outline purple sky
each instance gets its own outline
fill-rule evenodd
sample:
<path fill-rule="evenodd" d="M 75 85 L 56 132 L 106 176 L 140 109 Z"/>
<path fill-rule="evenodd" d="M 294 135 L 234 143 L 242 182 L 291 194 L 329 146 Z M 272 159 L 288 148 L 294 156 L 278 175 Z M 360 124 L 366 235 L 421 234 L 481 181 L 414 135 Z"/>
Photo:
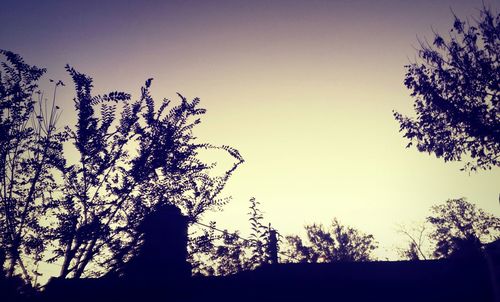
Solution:
<path fill-rule="evenodd" d="M 412 149 L 407 149 L 392 115 L 392 109 L 411 115 L 412 99 L 403 85 L 404 67 L 416 55 L 417 36 L 432 38 L 431 27 L 438 32 L 446 34 L 453 22 L 451 8 L 459 17 L 478 16 L 482 0 L 442 1 L 205 1 L 41 1 L 3 0 L 0 12 L 0 47 L 19 53 L 30 63 L 48 68 L 48 77 L 70 82 L 62 67 L 68 63 L 94 78 L 96 92 L 123 90 L 136 95 L 146 78 L 154 77 L 153 89 L 155 97 L 175 99 L 175 91 L 189 98 L 200 97 L 208 112 L 196 133 L 201 141 L 234 146 L 247 161 L 234 175 L 224 193 L 234 197 L 224 212 L 206 216 L 226 229 L 248 231 L 247 214 L 248 200 L 253 195 L 261 202 L 266 217 L 282 234 L 301 233 L 304 223 L 318 222 L 327 223 L 334 217 L 345 223 L 374 234 L 380 243 L 379 256 L 395 257 L 390 250 L 403 242 L 395 230 L 398 223 L 409 223 L 424 219 L 430 206 L 451 198 L 466 197 L 488 211 L 500 215 L 498 197 L 500 185 L 500 169 L 470 175 L 459 171 L 462 163 L 448 163 Z M 73 120 L 71 87 L 67 87 L 59 101 L 65 113 L 62 123 Z M 483 0 L 498 11 L 499 1 Z"/>

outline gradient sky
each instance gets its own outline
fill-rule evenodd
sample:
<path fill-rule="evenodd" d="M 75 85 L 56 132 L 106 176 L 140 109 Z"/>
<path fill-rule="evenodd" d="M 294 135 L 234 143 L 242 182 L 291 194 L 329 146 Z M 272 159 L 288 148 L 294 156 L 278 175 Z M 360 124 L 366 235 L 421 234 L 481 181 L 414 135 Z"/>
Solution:
<path fill-rule="evenodd" d="M 396 224 L 424 220 L 430 206 L 451 198 L 466 197 L 484 209 L 499 216 L 500 169 L 470 174 L 461 172 L 462 163 L 449 163 L 413 149 L 405 149 L 406 144 L 392 115 L 392 109 L 408 114 L 412 113 L 412 100 L 403 84 L 406 64 L 416 57 L 417 36 L 432 38 L 432 29 L 445 34 L 453 23 L 451 7 L 457 16 L 478 15 L 482 0 L 374 1 L 284 1 L 43 1 L 3 0 L 0 13 L 0 47 L 21 54 L 27 62 L 48 68 L 48 77 L 71 83 L 63 67 L 67 63 L 95 78 L 95 93 L 122 90 L 137 95 L 146 78 L 154 77 L 153 93 L 159 100 L 164 97 L 175 99 L 177 91 L 189 98 L 200 97 L 208 112 L 195 133 L 199 140 L 236 147 L 247 161 L 233 176 L 224 192 L 234 198 L 224 212 L 207 215 L 205 220 L 215 219 L 220 227 L 248 234 L 247 209 L 252 195 L 261 203 L 266 219 L 283 234 L 302 233 L 303 224 L 315 222 L 328 223 L 333 218 L 373 234 L 380 243 L 379 257 L 393 257 L 394 246 L 403 244 L 402 238 L 396 231 Z M 71 87 L 67 87 L 58 101 L 65 111 L 62 123 L 73 120 Z M 497 11 L 499 1 L 483 0 Z"/>

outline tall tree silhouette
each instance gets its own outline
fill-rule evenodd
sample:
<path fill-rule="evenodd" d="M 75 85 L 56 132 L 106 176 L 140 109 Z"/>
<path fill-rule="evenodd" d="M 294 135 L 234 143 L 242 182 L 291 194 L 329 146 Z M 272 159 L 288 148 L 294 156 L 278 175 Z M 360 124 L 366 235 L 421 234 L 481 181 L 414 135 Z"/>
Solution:
<path fill-rule="evenodd" d="M 47 212 L 49 199 L 56 190 L 54 178 L 58 170 L 64 170 L 65 161 L 61 156 L 64 134 L 57 130 L 56 125 L 60 113 L 55 103 L 56 91 L 63 82 L 57 82 L 54 86 L 53 97 L 51 101 L 46 100 L 43 95 L 38 89 L 37 83 L 46 70 L 26 64 L 20 56 L 8 51 L 0 50 L 2 58 L 0 77 L 0 247 L 5 250 L 8 261 L 7 276 L 11 277 L 19 268 L 27 282 L 34 275 L 25 264 L 25 255 L 39 262 L 47 245 L 46 239 L 43 235 L 47 230 L 47 225 L 42 223 L 42 218 Z"/>
<path fill-rule="evenodd" d="M 199 116 L 205 113 L 204 109 L 198 108 L 199 99 L 189 101 L 180 94 L 180 105 L 171 106 L 169 100 L 164 99 L 157 108 L 150 94 L 151 79 L 147 80 L 137 101 L 130 101 L 130 95 L 122 92 L 114 92 L 104 95 L 91 96 L 92 79 L 67 65 L 67 70 L 74 81 L 76 90 L 75 107 L 78 114 L 78 120 L 74 130 L 68 127 L 69 138 L 80 155 L 79 162 L 67 167 L 64 174 L 64 199 L 59 201 L 54 210 L 58 224 L 53 230 L 53 237 L 58 243 L 53 260 L 63 257 L 63 263 L 60 275 L 78 278 L 84 274 L 100 273 L 122 266 L 137 250 L 141 237 L 137 227 L 145 216 L 161 203 L 174 204 L 182 208 L 193 221 L 205 210 L 222 205 L 217 197 L 231 174 L 243 160 L 237 150 L 226 146 L 216 147 L 209 144 L 196 143 L 192 131 L 193 127 L 200 122 Z M 205 164 L 197 158 L 198 150 L 216 148 L 227 151 L 237 162 L 222 176 L 211 176 L 209 172 L 213 166 Z M 122 107 L 120 118 L 114 118 L 118 102 Z M 95 106 L 100 106 L 100 115 L 95 114 Z"/>
<path fill-rule="evenodd" d="M 327 229 L 321 224 L 306 225 L 305 228 L 307 232 L 308 242 L 304 243 L 302 239 L 298 236 L 286 236 L 288 249 L 285 253 L 289 254 L 294 259 L 300 262 L 324 262 L 347 261 L 368 261 L 373 259 L 372 252 L 378 247 L 373 235 L 366 234 L 352 227 L 342 225 L 337 219 L 333 219 L 331 226 Z"/>
<path fill-rule="evenodd" d="M 455 16 L 455 21 L 448 37 L 443 36 L 436 33 L 432 45 L 421 41 L 418 55 L 421 61 L 406 66 L 407 71 L 404 83 L 415 99 L 414 107 L 416 112 L 416 117 L 408 117 L 394 111 L 394 116 L 400 124 L 400 131 L 404 132 L 404 137 L 410 140 L 408 147 L 415 143 L 418 151 L 432 153 L 446 161 L 459 161 L 466 158 L 467 162 L 463 168 L 472 170 L 487 169 L 500 165 L 500 66 L 498 62 L 500 54 L 500 14 L 495 16 L 491 10 L 483 8 L 479 19 L 473 24 L 461 20 Z"/>
<path fill-rule="evenodd" d="M 147 80 L 137 100 L 132 101 L 129 94 L 117 91 L 102 95 L 92 95 L 93 80 L 68 65 L 66 68 L 75 85 L 76 96 L 74 102 L 77 118 L 74 127 L 66 126 L 62 132 L 55 127 L 60 114 L 56 102 L 56 89 L 64 84 L 60 81 L 55 83 L 53 99 L 46 102 L 41 92 L 37 92 L 37 84 L 45 70 L 26 64 L 20 56 L 8 51 L 0 51 L 3 56 L 0 86 L 0 182 L 0 243 L 8 261 L 8 276 L 12 276 L 18 269 L 23 272 L 25 281 L 33 275 L 25 264 L 26 257 L 50 262 L 62 260 L 61 277 L 80 277 L 84 275 L 99 274 L 120 267 L 138 251 L 142 238 L 137 228 L 146 216 L 162 204 L 173 204 L 181 208 L 191 221 L 196 221 L 205 211 L 220 207 L 228 201 L 219 196 L 228 179 L 243 160 L 238 151 L 228 146 L 216 146 L 196 141 L 192 131 L 206 110 L 199 108 L 199 98 L 189 101 L 179 94 L 180 102 L 176 105 L 165 99 L 156 103 L 150 95 L 151 79 Z M 205 163 L 198 158 L 198 151 L 208 149 L 222 150 L 233 159 L 233 165 L 221 174 L 211 172 L 216 165 Z M 63 155 L 63 144 L 68 151 L 72 142 L 73 149 Z"/>

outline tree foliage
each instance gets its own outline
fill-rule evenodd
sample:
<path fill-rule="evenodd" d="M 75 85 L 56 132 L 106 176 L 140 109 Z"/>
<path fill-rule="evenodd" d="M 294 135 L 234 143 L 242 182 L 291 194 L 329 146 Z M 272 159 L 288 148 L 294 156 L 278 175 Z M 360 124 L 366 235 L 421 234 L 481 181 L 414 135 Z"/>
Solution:
<path fill-rule="evenodd" d="M 399 231 L 407 237 L 408 241 L 408 246 L 399 250 L 400 254 L 403 258 L 412 260 L 445 258 L 456 257 L 476 257 L 482 254 L 483 246 L 495 240 L 500 239 L 500 218 L 488 213 L 469 202 L 464 198 L 451 199 L 442 204 L 436 205 L 430 208 L 431 213 L 424 222 L 417 224 L 413 227 L 409 228 L 404 226 L 399 226 Z"/>
<path fill-rule="evenodd" d="M 147 80 L 141 91 L 139 100 L 131 102 L 129 95 L 122 92 L 113 92 L 100 96 L 91 96 L 92 79 L 68 66 L 68 71 L 72 77 L 76 88 L 75 108 L 78 114 L 78 121 L 74 130 L 68 128 L 69 137 L 80 154 L 80 161 L 65 170 L 64 198 L 56 209 L 58 220 L 54 238 L 59 242 L 54 259 L 64 257 L 61 275 L 79 277 L 89 268 L 98 268 L 88 273 L 98 273 L 119 268 L 136 253 L 141 240 L 141 234 L 136 228 L 147 214 L 163 203 L 173 204 L 180 207 L 194 222 L 203 212 L 223 204 L 217 197 L 231 174 L 243 160 L 237 150 L 226 146 L 216 147 L 209 144 L 195 142 L 192 130 L 200 121 L 199 116 L 205 113 L 204 109 L 198 107 L 200 99 L 189 101 L 180 94 L 180 105 L 171 106 L 171 101 L 164 99 L 157 108 L 150 94 L 151 79 Z M 223 176 L 212 176 L 209 171 L 214 167 L 204 163 L 197 158 L 198 151 L 212 148 L 223 149 L 237 161 Z M 115 118 L 116 103 L 123 103 L 120 118 Z M 95 106 L 100 106 L 100 115 L 95 114 Z"/>
<path fill-rule="evenodd" d="M 463 198 L 459 199 L 451 199 L 440 205 L 433 206 L 431 209 L 432 215 L 428 216 L 427 221 L 434 227 L 429 237 L 435 244 L 433 255 L 438 258 L 457 256 L 474 253 L 479 251 L 482 244 L 488 243 L 500 237 L 500 218 L 488 213 L 481 209 L 477 208 L 474 204 L 468 202 Z"/>
<path fill-rule="evenodd" d="M 64 169 L 65 161 L 61 156 L 62 144 L 66 136 L 55 127 L 59 116 L 58 108 L 55 104 L 55 96 L 57 87 L 63 85 L 61 81 L 54 85 L 54 94 L 51 102 L 45 99 L 42 93 L 38 89 L 37 83 L 46 70 L 26 64 L 20 56 L 8 51 L 0 50 L 0 54 L 4 59 L 1 64 L 0 77 L 0 246 L 5 250 L 8 263 L 7 275 L 11 277 L 19 267 L 26 281 L 30 280 L 33 274 L 26 265 L 26 257 L 39 261 L 47 245 L 42 236 L 47 230 L 47 226 L 41 223 L 40 218 L 46 214 L 50 198 L 56 190 L 55 179 L 58 170 Z"/>
<path fill-rule="evenodd" d="M 368 261 L 373 259 L 372 252 L 378 247 L 373 235 L 366 234 L 352 227 L 342 225 L 337 219 L 333 219 L 331 226 L 327 229 L 322 224 L 314 224 L 305 226 L 308 242 L 304 243 L 302 239 L 298 236 L 286 236 L 288 249 L 285 253 L 294 259 L 300 262 L 309 262 L 313 263 L 320 262 L 351 261 Z"/>
<path fill-rule="evenodd" d="M 260 203 L 255 198 L 251 198 L 250 203 L 249 220 L 251 228 L 250 238 L 246 239 L 241 237 L 238 231 L 233 233 L 227 231 L 217 234 L 215 232 L 215 223 L 210 223 L 210 228 L 203 230 L 202 234 L 192 237 L 189 244 L 190 256 L 190 261 L 193 266 L 193 273 L 204 275 L 228 275 L 247 270 L 252 270 L 265 263 L 269 262 L 270 256 L 269 244 L 271 227 L 265 225 L 263 221 L 264 217 L 259 207 Z"/>
<path fill-rule="evenodd" d="M 394 115 L 404 133 L 404 137 L 410 140 L 408 147 L 415 143 L 418 151 L 432 153 L 446 161 L 461 161 L 465 155 L 468 161 L 463 169 L 489 169 L 500 165 L 500 66 L 499 62 L 500 52 L 500 14 L 495 15 L 485 7 L 481 12 L 479 20 L 472 24 L 456 17 L 448 37 L 436 33 L 432 44 L 421 42 L 418 54 L 421 61 L 405 66 L 407 71 L 404 83 L 415 99 L 414 107 L 416 114 L 415 118 L 405 116 L 395 111 Z"/>
<path fill-rule="evenodd" d="M 243 160 L 238 151 L 228 146 L 220 147 L 198 142 L 193 134 L 193 129 L 206 111 L 199 107 L 199 98 L 190 101 L 179 94 L 180 101 L 177 105 L 165 99 L 159 103 L 150 96 L 151 79 L 147 80 L 140 92 L 138 99 L 133 101 L 128 93 L 116 91 L 101 95 L 92 95 L 93 79 L 71 67 L 65 66 L 75 86 L 74 107 L 78 117 L 74 126 L 66 125 L 63 131 L 58 131 L 55 125 L 59 117 L 55 94 L 49 110 L 41 100 L 37 111 L 32 96 L 36 95 L 37 83 L 45 70 L 25 64 L 20 56 L 4 51 L 0 89 L 1 107 L 0 131 L 2 132 L 0 148 L 2 165 L 0 172 L 2 183 L 0 198 L 0 243 L 7 252 L 11 275 L 17 267 L 23 269 L 26 279 L 31 277 L 23 262 L 25 256 L 50 262 L 62 261 L 60 276 L 78 278 L 117 269 L 135 255 L 142 241 L 142 235 L 137 229 L 144 217 L 164 203 L 175 204 L 194 222 L 207 210 L 220 208 L 228 200 L 218 197 L 226 182 Z M 211 172 L 216 164 L 207 164 L 198 159 L 198 151 L 208 149 L 222 150 L 234 159 L 234 164 L 221 175 Z M 73 145 L 73 150 L 63 154 L 63 146 L 68 147 Z M 54 87 L 63 85 L 59 80 Z"/>

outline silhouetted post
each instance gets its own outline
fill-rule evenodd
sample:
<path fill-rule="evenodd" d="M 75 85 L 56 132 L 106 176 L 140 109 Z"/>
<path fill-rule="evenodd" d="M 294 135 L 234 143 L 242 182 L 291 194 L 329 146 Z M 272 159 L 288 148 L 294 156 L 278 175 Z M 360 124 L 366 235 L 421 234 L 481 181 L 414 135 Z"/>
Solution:
<path fill-rule="evenodd" d="M 277 231 L 271 228 L 271 224 L 269 224 L 269 232 L 268 249 L 268 253 L 269 257 L 268 262 L 271 264 L 277 264 L 278 262 L 278 248 Z"/>

